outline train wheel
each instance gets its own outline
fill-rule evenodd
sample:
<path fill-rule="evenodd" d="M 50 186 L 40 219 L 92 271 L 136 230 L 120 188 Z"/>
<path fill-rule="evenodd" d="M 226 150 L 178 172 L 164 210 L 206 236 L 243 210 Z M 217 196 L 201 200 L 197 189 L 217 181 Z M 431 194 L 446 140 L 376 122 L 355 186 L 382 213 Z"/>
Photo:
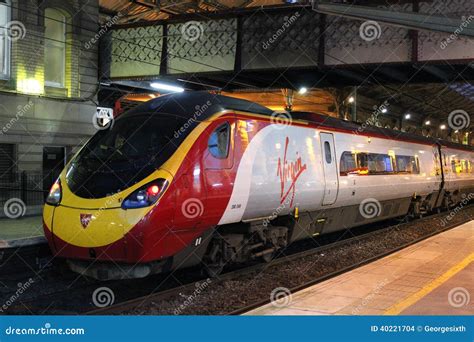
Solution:
<path fill-rule="evenodd" d="M 273 260 L 274 256 L 275 256 L 275 252 L 267 254 L 266 254 L 262 256 L 262 260 L 267 263 Z"/>
<path fill-rule="evenodd" d="M 223 272 L 225 264 L 211 264 L 213 265 L 204 264 L 204 269 L 203 267 L 204 273 L 205 275 L 211 278 L 217 278 Z"/>

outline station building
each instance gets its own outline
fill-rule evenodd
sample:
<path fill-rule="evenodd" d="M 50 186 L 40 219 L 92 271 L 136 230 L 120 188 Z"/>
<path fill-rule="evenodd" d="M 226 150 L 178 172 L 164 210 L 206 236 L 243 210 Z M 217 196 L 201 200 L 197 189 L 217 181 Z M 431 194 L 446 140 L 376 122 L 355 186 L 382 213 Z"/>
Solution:
<path fill-rule="evenodd" d="M 95 131 L 91 121 L 96 109 L 96 94 L 98 90 L 98 53 L 97 44 L 91 42 L 98 31 L 99 1 L 73 0 L 55 0 L 37 1 L 15 0 L 0 0 L 0 24 L 3 28 L 0 32 L 0 186 L 5 197 L 22 197 L 20 189 L 27 187 L 28 195 L 23 199 L 28 205 L 41 204 L 43 197 L 42 190 L 48 189 L 75 149 L 86 141 Z M 7 191 L 14 188 L 18 194 Z"/>

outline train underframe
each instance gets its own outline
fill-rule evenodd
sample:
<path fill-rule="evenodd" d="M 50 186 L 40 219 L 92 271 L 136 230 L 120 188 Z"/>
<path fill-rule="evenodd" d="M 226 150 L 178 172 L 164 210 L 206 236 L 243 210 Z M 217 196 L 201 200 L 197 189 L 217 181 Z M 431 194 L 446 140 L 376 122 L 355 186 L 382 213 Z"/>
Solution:
<path fill-rule="evenodd" d="M 374 217 L 363 216 L 358 205 L 334 208 L 312 212 L 301 213 L 297 216 L 292 215 L 278 217 L 268 221 L 257 221 L 217 227 L 209 244 L 208 250 L 203 259 L 203 265 L 209 276 L 217 276 L 227 264 L 240 263 L 260 258 L 267 262 L 271 260 L 275 254 L 293 242 L 304 239 L 316 237 L 321 234 L 334 232 L 339 230 L 352 228 L 382 220 L 397 218 L 408 220 L 415 218 L 420 218 L 424 215 L 435 211 L 448 210 L 461 203 L 470 202 L 474 189 L 468 189 L 463 191 L 458 190 L 453 192 L 444 191 L 432 193 L 426 196 L 419 196 L 415 194 L 410 198 L 405 198 L 380 202 L 380 212 Z"/>
<path fill-rule="evenodd" d="M 380 202 L 380 212 L 373 217 L 362 216 L 359 205 L 332 208 L 311 212 L 302 212 L 298 215 L 289 215 L 219 226 L 207 230 L 199 239 L 200 243 L 190 245 L 175 255 L 162 260 L 137 265 L 119 264 L 115 267 L 107 262 L 95 262 L 76 260 L 68 260 L 69 267 L 75 272 L 101 280 L 141 278 L 152 274 L 168 272 L 201 264 L 203 269 L 209 277 L 217 277 L 227 265 L 243 263 L 255 260 L 262 260 L 268 263 L 280 251 L 295 241 L 311 238 L 315 238 L 319 235 L 372 223 L 378 221 L 396 218 L 407 220 L 420 217 L 431 212 L 451 208 L 460 203 L 466 204 L 472 200 L 473 188 L 462 191 L 449 192 L 445 191 L 432 193 L 426 196 L 419 196 L 415 194 L 411 197 Z"/>

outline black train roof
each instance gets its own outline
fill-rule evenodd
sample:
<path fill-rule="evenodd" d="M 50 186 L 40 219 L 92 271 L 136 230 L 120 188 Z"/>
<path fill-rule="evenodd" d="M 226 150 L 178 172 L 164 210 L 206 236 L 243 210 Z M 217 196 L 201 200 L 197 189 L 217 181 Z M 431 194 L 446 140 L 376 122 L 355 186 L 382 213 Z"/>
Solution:
<path fill-rule="evenodd" d="M 156 114 L 168 114 L 197 122 L 205 120 L 218 112 L 225 110 L 235 110 L 271 116 L 274 112 L 268 108 L 253 102 L 221 95 L 214 94 L 204 91 L 193 91 L 164 95 L 149 101 L 121 115 L 120 118 L 124 118 L 145 113 Z M 347 121 L 321 114 L 305 112 L 291 112 L 291 117 L 296 120 L 304 120 L 323 127 L 344 129 L 356 133 L 383 135 L 389 138 L 400 140 L 405 140 L 427 144 L 440 144 L 447 147 L 474 151 L 474 147 L 422 136 L 395 130 L 367 125 L 367 127 L 355 122 Z"/>
<path fill-rule="evenodd" d="M 203 91 L 196 91 L 194 92 L 186 92 L 164 95 L 149 101 L 123 114 L 123 116 L 131 116 L 145 112 L 152 113 L 170 114 L 185 119 L 190 119 L 195 118 L 195 114 L 199 111 L 198 121 L 203 121 L 210 117 L 216 113 L 225 110 L 236 110 L 266 115 L 270 115 L 274 112 L 269 109 L 256 103 L 245 100 L 230 97 L 226 96 L 213 94 Z"/>

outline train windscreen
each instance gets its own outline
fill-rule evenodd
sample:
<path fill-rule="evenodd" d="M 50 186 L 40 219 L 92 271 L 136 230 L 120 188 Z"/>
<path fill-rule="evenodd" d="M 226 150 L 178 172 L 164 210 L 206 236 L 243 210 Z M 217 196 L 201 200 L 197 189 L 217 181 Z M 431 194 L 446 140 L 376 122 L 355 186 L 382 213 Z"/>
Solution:
<path fill-rule="evenodd" d="M 71 163 L 66 175 L 67 183 L 72 192 L 83 198 L 102 198 L 124 190 L 145 178 L 158 168 L 169 158 L 177 148 L 178 140 L 174 136 L 183 124 L 182 119 L 169 115 L 136 115 L 117 120 L 110 128 L 97 132 L 81 150 Z"/>

